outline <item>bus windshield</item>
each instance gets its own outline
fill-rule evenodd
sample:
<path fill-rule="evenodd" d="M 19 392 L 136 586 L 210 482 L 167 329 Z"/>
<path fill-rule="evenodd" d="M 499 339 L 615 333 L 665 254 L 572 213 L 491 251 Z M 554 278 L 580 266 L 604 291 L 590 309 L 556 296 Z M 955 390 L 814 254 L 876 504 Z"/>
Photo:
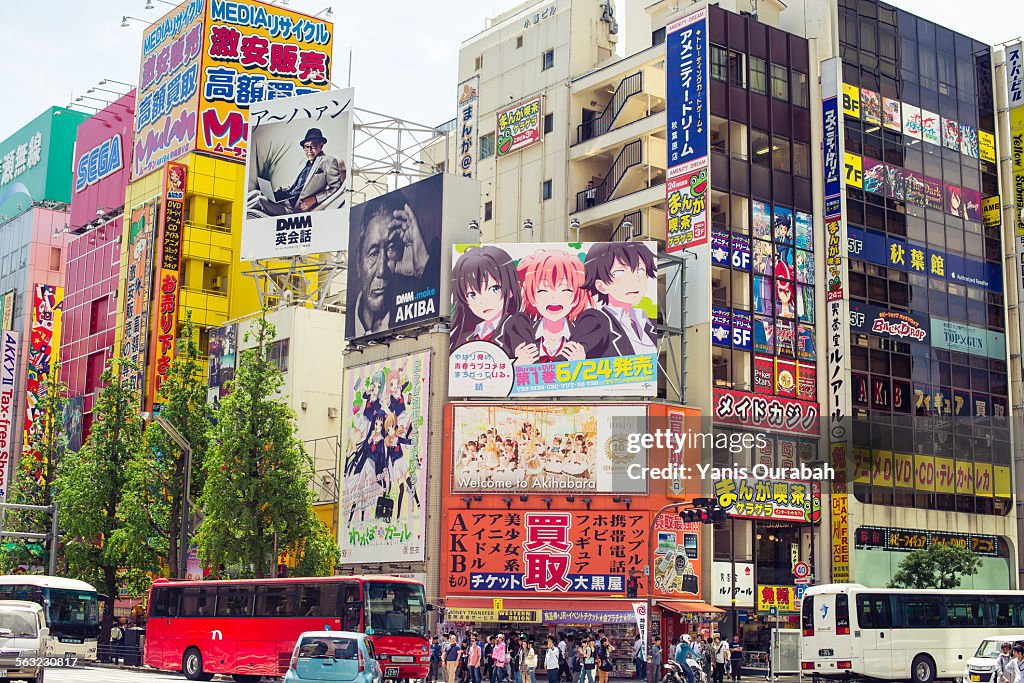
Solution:
<path fill-rule="evenodd" d="M 74 590 L 49 588 L 44 590 L 47 594 L 46 607 L 46 615 L 47 623 L 53 625 L 73 625 L 90 626 L 98 624 L 98 600 L 96 594 Z"/>
<path fill-rule="evenodd" d="M 373 635 L 421 635 L 426 632 L 425 603 L 422 585 L 392 582 L 367 582 L 364 586 L 366 597 L 366 633 Z"/>

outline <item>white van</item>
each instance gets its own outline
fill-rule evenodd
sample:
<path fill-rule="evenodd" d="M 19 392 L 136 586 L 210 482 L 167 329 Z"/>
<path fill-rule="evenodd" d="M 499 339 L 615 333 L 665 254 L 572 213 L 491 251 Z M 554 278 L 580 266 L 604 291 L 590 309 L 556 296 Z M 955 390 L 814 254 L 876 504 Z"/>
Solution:
<path fill-rule="evenodd" d="M 47 654 L 48 629 L 46 625 L 43 608 L 34 602 L 10 600 L 0 600 L 0 679 L 33 681 L 35 683 L 44 683 L 44 660 Z"/>
<path fill-rule="evenodd" d="M 992 678 L 997 659 L 1001 652 L 1001 647 L 1004 642 L 1008 642 L 1012 645 L 1024 645 L 1024 634 L 1019 633 L 1005 636 L 997 635 L 986 637 L 980 644 L 974 654 L 968 661 L 962 679 L 964 683 L 988 683 Z"/>

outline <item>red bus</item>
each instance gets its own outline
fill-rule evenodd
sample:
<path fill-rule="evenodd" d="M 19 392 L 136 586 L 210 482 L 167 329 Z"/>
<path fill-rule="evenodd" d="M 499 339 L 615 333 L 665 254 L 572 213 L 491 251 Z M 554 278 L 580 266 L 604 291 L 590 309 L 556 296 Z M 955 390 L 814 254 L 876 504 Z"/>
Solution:
<path fill-rule="evenodd" d="M 424 681 L 429 674 L 429 642 L 425 634 L 428 628 L 423 584 L 414 580 L 389 576 L 336 576 L 287 579 L 204 581 L 172 581 L 160 578 L 151 586 L 144 656 L 145 664 L 161 670 L 180 671 L 190 680 L 211 680 L 214 674 L 230 674 L 238 682 L 257 682 L 261 676 L 284 676 L 297 638 L 304 631 L 339 630 L 360 632 L 371 636 L 384 677 L 390 680 L 403 679 L 410 683 Z"/>

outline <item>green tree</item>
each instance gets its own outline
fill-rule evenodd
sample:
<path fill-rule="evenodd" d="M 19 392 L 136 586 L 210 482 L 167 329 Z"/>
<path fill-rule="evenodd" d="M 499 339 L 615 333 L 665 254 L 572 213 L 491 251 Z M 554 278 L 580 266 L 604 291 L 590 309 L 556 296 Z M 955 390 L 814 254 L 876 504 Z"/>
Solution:
<path fill-rule="evenodd" d="M 112 541 L 121 548 L 128 566 L 154 573 L 161 572 L 161 565 L 168 567 L 171 578 L 185 578 L 186 567 L 179 566 L 180 543 L 188 544 L 191 534 L 181 532 L 181 522 L 187 460 L 185 453 L 159 425 L 152 424 L 145 430 L 144 451 L 149 457 L 134 459 L 128 473 L 123 510 L 124 525 Z M 207 386 L 204 366 L 200 363 L 191 312 L 188 311 L 177 344 L 177 351 L 170 365 L 159 395 L 159 414 L 171 424 L 192 447 L 190 495 L 195 496 L 203 489 L 202 465 L 209 445 L 211 411 L 207 403 Z"/>
<path fill-rule="evenodd" d="M 38 414 L 22 454 L 18 461 L 17 472 L 7 497 L 7 502 L 31 505 L 49 506 L 53 504 L 54 484 L 60 462 L 67 448 L 67 440 L 64 428 L 64 415 L 67 405 L 67 386 L 59 380 L 60 365 L 54 365 L 39 387 L 37 408 Z M 46 541 L 11 539 L 0 546 L 0 567 L 4 573 L 11 573 L 21 564 L 49 567 L 50 544 Z M 52 517 L 50 512 L 13 510 L 6 513 L 5 526 L 8 530 L 29 533 L 43 533 L 51 531 Z"/>
<path fill-rule="evenodd" d="M 101 378 L 102 388 L 93 407 L 93 425 L 88 439 L 80 451 L 66 454 L 59 466 L 56 484 L 56 499 L 60 506 L 60 524 L 63 534 L 63 548 L 69 575 L 88 581 L 107 596 L 100 633 L 100 643 L 107 643 L 113 621 L 114 600 L 123 590 L 136 596 L 149 581 L 144 573 L 126 566 L 121 547 L 112 541 L 123 528 L 124 491 L 128 473 L 142 455 L 142 422 L 139 410 L 139 393 L 128 384 L 121 369 L 135 366 L 130 359 L 109 360 Z"/>
<path fill-rule="evenodd" d="M 889 588 L 935 589 L 945 590 L 959 587 L 962 577 L 975 576 L 981 565 L 981 559 L 967 547 L 933 544 L 926 549 L 914 551 L 902 560 L 889 584 Z"/>
<path fill-rule="evenodd" d="M 300 573 L 327 574 L 338 558 L 337 545 L 312 511 L 313 494 L 308 484 L 313 472 L 313 461 L 295 435 L 297 418 L 279 394 L 283 381 L 280 370 L 268 358 L 268 348 L 277 332 L 264 316 L 256 319 L 244 340 L 254 339 L 256 347 L 242 352 L 230 393 L 222 402 L 209 451 L 205 460 L 206 479 L 201 502 L 204 517 L 198 532 L 199 556 L 212 567 L 232 567 L 244 576 L 271 577 L 277 561 L 274 550 L 286 550 L 297 559 Z"/>

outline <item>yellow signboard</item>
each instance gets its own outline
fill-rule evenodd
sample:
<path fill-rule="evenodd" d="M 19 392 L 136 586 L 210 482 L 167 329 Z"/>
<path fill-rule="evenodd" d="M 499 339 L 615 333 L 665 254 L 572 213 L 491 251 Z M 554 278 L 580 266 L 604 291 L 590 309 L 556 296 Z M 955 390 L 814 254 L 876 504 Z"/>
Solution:
<path fill-rule="evenodd" d="M 992 474 L 993 466 L 989 463 L 974 463 L 974 483 L 975 495 L 990 498 L 993 496 L 993 487 Z"/>
<path fill-rule="evenodd" d="M 955 493 L 956 489 L 955 461 L 951 458 L 935 457 L 935 482 L 934 491 L 941 493 Z"/>
<path fill-rule="evenodd" d="M 974 479 L 974 466 L 973 462 L 957 460 L 956 463 L 956 487 L 957 493 L 972 495 L 975 493 Z"/>
<path fill-rule="evenodd" d="M 993 466 L 993 489 L 995 497 L 1004 498 L 1011 498 L 1011 489 L 1010 468 L 1005 466 L 999 466 Z"/>
<path fill-rule="evenodd" d="M 851 448 L 853 473 L 853 482 L 861 484 L 871 484 L 871 450 L 862 448 Z"/>
<path fill-rule="evenodd" d="M 998 227 L 1001 223 L 1001 218 L 1000 197 L 996 195 L 989 197 L 983 198 L 981 203 L 983 222 L 986 227 Z"/>
<path fill-rule="evenodd" d="M 860 156 L 849 153 L 845 153 L 845 179 L 846 185 L 863 188 L 863 173 L 862 160 Z"/>
<path fill-rule="evenodd" d="M 831 564 L 832 582 L 837 583 L 848 582 L 850 578 L 849 569 L 850 554 L 849 549 L 849 526 L 847 493 L 833 493 L 831 500 L 831 519 L 832 533 L 831 544 L 832 560 Z"/>
<path fill-rule="evenodd" d="M 503 606 L 503 599 L 495 598 L 493 601 L 493 608 L 496 612 L 502 610 Z"/>
<path fill-rule="evenodd" d="M 875 451 L 872 461 L 872 468 L 871 481 L 874 486 L 892 487 L 893 483 L 893 456 L 892 452 L 886 451 Z"/>
<path fill-rule="evenodd" d="M 978 130 L 979 153 L 981 160 L 993 163 L 996 163 L 995 146 L 995 140 L 992 134 L 982 130 Z"/>
<path fill-rule="evenodd" d="M 1024 107 L 1010 108 L 1011 146 L 1012 150 L 1014 187 L 1014 194 L 1017 209 L 1013 213 L 1016 224 L 1016 234 L 1024 237 L 1024 219 L 1020 214 L 1024 206 Z"/>
<path fill-rule="evenodd" d="M 795 593 L 795 586 L 775 585 L 757 585 L 757 612 L 767 612 L 774 606 L 778 612 L 794 612 L 798 611 Z"/>
<path fill-rule="evenodd" d="M 848 115 L 856 118 L 860 118 L 860 91 L 858 87 L 843 83 L 843 111 L 844 115 Z"/>
<path fill-rule="evenodd" d="M 491 610 L 484 608 L 450 608 L 445 611 L 445 622 L 480 623 L 494 624 L 499 623 L 541 623 L 541 612 L 537 610 Z"/>
<path fill-rule="evenodd" d="M 894 482 L 896 487 L 903 488 L 914 488 L 914 464 L 913 455 L 909 454 L 897 453 L 894 456 Z"/>
<path fill-rule="evenodd" d="M 917 454 L 915 457 L 915 488 L 922 491 L 935 491 L 935 459 L 933 456 Z"/>

